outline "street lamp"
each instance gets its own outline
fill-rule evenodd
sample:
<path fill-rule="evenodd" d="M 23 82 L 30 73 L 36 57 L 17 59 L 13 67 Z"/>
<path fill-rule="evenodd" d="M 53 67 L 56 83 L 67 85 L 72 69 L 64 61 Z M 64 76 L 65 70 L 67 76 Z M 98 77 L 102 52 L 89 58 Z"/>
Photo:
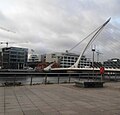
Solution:
<path fill-rule="evenodd" d="M 94 47 L 92 48 L 93 56 L 92 64 L 93 70 L 93 78 L 94 76 L 94 56 L 95 48 Z"/>

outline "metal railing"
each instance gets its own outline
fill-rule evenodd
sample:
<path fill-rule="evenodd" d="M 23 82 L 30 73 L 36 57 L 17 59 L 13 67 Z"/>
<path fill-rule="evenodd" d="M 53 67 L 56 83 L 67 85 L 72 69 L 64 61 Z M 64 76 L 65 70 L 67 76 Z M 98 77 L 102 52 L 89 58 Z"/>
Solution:
<path fill-rule="evenodd" d="M 55 84 L 68 83 L 74 83 L 75 80 L 81 80 L 85 79 L 89 80 L 92 79 L 97 80 L 101 80 L 101 75 L 99 74 L 94 74 L 93 76 L 93 73 L 74 73 L 70 74 L 70 73 L 65 74 L 59 73 L 52 74 L 46 73 L 47 74 L 39 75 L 29 75 L 21 76 L 17 75 L 11 76 L 0 76 L 0 80 L 1 86 L 6 86 L 4 85 L 9 86 L 24 85 L 28 84 L 27 85 L 45 84 L 52 84 L 57 83 Z M 119 81 L 120 79 L 120 74 L 116 74 L 118 73 L 114 74 L 104 74 L 104 80 L 107 81 Z"/>

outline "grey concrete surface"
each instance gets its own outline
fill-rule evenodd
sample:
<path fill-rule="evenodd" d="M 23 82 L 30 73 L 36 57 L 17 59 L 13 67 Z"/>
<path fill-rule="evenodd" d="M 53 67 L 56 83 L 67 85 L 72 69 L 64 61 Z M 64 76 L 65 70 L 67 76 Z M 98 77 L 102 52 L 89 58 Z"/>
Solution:
<path fill-rule="evenodd" d="M 81 88 L 77 87 L 73 84 L 68 84 L 56 85 L 58 84 L 44 85 L 25 86 L 7 87 L 0 87 L 0 115 L 120 115 L 120 82 L 115 82 L 117 83 L 106 83 L 104 84 L 104 88 Z"/>

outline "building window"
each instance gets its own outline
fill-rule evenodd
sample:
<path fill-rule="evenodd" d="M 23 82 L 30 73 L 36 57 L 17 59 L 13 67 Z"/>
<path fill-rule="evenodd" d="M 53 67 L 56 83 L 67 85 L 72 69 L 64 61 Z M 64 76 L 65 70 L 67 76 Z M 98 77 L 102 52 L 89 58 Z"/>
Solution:
<path fill-rule="evenodd" d="M 52 58 L 56 58 L 56 54 L 52 54 Z"/>

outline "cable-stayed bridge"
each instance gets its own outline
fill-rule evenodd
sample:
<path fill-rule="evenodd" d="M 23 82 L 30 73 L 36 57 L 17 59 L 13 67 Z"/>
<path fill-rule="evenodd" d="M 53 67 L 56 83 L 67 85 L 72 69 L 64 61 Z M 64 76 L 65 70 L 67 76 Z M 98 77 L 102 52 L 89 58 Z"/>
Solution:
<path fill-rule="evenodd" d="M 44 71 L 60 72 L 81 72 L 85 71 L 89 72 L 94 71 L 98 71 L 101 69 L 99 68 L 95 68 L 94 66 L 91 68 L 86 67 L 88 68 L 79 68 L 78 65 L 80 64 L 80 60 L 84 54 L 87 49 L 90 45 L 97 37 L 109 22 L 111 19 L 110 17 L 107 21 L 106 21 L 100 26 L 91 33 L 81 41 L 68 51 L 68 52 L 75 48 L 77 46 L 82 42 L 88 38 L 88 37 L 92 36 L 88 41 L 86 45 L 83 47 L 81 52 L 77 60 L 71 67 L 67 68 L 51 68 L 53 64 L 50 64 L 48 67 L 44 68 Z M 119 72 L 120 70 L 120 69 L 115 69 L 105 68 L 105 71 L 108 72 Z"/>

